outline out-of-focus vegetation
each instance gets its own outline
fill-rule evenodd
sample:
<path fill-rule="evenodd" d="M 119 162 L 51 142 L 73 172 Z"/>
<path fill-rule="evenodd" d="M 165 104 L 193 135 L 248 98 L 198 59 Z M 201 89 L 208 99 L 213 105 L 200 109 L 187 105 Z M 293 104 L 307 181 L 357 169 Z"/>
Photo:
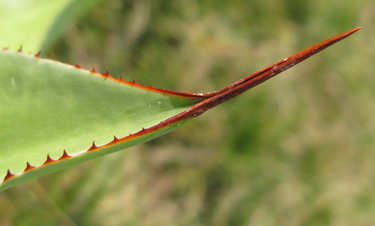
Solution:
<path fill-rule="evenodd" d="M 373 74 L 375 70 L 375 5 L 373 1 L 314 1 L 306 2 L 293 0 L 267 1 L 182 1 L 112 0 L 105 1 L 67 29 L 63 36 L 46 55 L 53 59 L 80 65 L 84 68 L 104 72 L 109 69 L 110 74 L 160 88 L 191 92 L 204 92 L 216 90 L 236 80 L 318 42 L 355 27 L 364 26 L 363 30 L 247 93 L 204 114 L 183 127 L 154 141 L 31 181 L 0 193 L 0 225 L 289 225 L 375 225 L 375 95 Z"/>

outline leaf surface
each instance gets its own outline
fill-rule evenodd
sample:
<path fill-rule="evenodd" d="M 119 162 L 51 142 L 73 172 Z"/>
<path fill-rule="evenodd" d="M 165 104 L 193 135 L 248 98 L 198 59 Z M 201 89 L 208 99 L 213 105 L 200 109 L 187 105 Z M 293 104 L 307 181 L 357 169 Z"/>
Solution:
<path fill-rule="evenodd" d="M 88 71 L 81 69 L 78 65 L 73 66 L 49 60 L 40 59 L 38 55 L 28 55 L 18 52 L 0 51 L 0 178 L 4 178 L 0 186 L 2 190 L 26 181 L 79 163 L 153 139 L 179 127 L 191 119 L 263 82 L 300 62 L 355 32 L 358 28 L 334 37 L 287 58 L 242 79 L 218 91 L 207 93 L 184 93 L 157 89 L 113 78 L 108 73 L 100 74 L 94 71 Z"/>
<path fill-rule="evenodd" d="M 86 12 L 104 0 L 72 0 L 68 2 L 55 19 L 48 29 L 48 30 L 42 41 L 41 45 L 39 47 L 43 51 L 44 51 L 50 48 L 63 32 L 69 24 L 70 24 Z"/>
<path fill-rule="evenodd" d="M 0 1 L 0 47 L 7 47 L 13 49 L 18 49 L 22 45 L 25 52 L 36 52 L 40 50 L 45 51 L 59 36 L 71 22 L 102 0 L 58 0 L 54 1 L 48 0 L 12 0 L 10 1 Z"/>

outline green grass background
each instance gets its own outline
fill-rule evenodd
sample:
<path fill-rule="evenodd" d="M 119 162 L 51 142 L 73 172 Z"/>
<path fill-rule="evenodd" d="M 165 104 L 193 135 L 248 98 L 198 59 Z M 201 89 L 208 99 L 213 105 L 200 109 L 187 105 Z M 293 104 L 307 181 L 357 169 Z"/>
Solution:
<path fill-rule="evenodd" d="M 105 1 L 67 29 L 63 36 L 48 54 L 50 58 L 103 72 L 107 70 L 114 76 L 161 88 L 190 92 L 207 92 L 219 89 L 243 77 L 325 39 L 356 27 L 363 26 L 361 31 L 254 89 L 206 113 L 179 129 L 156 140 L 31 181 L 0 193 L 0 225 L 263 225 L 375 225 L 375 33 L 375 2 L 370 0 L 312 1 L 282 0 L 270 1 L 158 0 L 111 0 Z"/>

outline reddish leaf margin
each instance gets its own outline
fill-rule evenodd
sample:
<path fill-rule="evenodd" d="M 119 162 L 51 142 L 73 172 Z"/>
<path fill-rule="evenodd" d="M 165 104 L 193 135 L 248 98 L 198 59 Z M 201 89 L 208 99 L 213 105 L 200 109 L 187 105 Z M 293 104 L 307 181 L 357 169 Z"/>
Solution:
<path fill-rule="evenodd" d="M 127 85 L 136 86 L 140 88 L 156 92 L 166 93 L 172 95 L 193 98 L 200 98 L 202 101 L 186 110 L 156 125 L 149 128 L 144 128 L 136 133 L 120 138 L 114 137 L 113 141 L 101 146 L 96 146 L 94 141 L 91 147 L 85 152 L 90 152 L 94 151 L 139 137 L 158 130 L 170 124 L 175 123 L 190 118 L 196 117 L 202 114 L 212 108 L 237 96 L 253 87 L 258 85 L 284 71 L 292 67 L 326 48 L 358 31 L 362 28 L 359 27 L 333 37 L 310 47 L 302 51 L 284 59 L 259 71 L 252 74 L 218 91 L 207 93 L 191 93 L 171 91 L 138 84 L 134 80 L 130 82 L 122 80 L 122 78 L 118 79 L 111 77 L 108 73 L 100 74 L 93 69 L 90 73 L 97 75 L 123 83 Z M 48 154 L 46 161 L 39 166 L 33 166 L 27 161 L 25 170 L 19 174 L 12 174 L 9 169 L 4 179 L 0 184 L 16 176 L 39 167 L 40 167 L 75 157 L 67 154 L 66 150 L 64 150 L 62 156 L 54 161 Z M 79 65 L 73 65 L 78 69 L 83 70 Z M 35 55 L 35 57 L 39 58 L 40 52 Z M 22 52 L 22 46 L 19 51 Z"/>

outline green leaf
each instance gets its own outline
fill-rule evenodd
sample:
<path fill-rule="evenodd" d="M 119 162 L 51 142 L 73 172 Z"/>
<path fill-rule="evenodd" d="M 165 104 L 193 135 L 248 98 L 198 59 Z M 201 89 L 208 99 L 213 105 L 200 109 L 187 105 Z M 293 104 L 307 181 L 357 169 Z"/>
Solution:
<path fill-rule="evenodd" d="M 184 93 L 157 89 L 113 78 L 108 73 L 100 74 L 94 71 L 88 71 L 81 69 L 78 65 L 72 66 L 49 60 L 40 59 L 38 55 L 26 55 L 20 52 L 0 51 L 0 177 L 4 178 L 0 186 L 2 190 L 26 181 L 79 163 L 153 139 L 177 128 L 191 119 L 265 81 L 360 29 L 354 29 L 350 31 L 320 43 L 244 78 L 218 91 L 204 94 Z"/>
<path fill-rule="evenodd" d="M 191 97 L 185 97 L 161 92 L 155 89 L 140 86 L 133 83 L 127 83 L 116 80 L 109 77 L 83 70 L 76 67 L 54 62 L 49 60 L 42 60 L 37 57 L 13 52 L 6 51 L 0 53 L 1 70 L 0 92 L 0 115 L 1 119 L 0 124 L 1 131 L 0 138 L 1 149 L 0 156 L 0 177 L 4 177 L 8 168 L 11 172 L 18 173 L 24 170 L 27 162 L 34 166 L 41 165 L 49 154 L 52 159 L 56 159 L 62 156 L 64 149 L 70 155 L 75 155 L 90 148 L 93 142 L 99 146 L 113 141 L 115 136 L 121 138 L 153 126 L 185 110 L 201 100 L 203 98 Z M 109 148 L 100 154 L 102 155 L 140 143 L 161 135 L 176 127 L 180 124 L 172 124 L 163 129 L 155 131 L 152 135 L 143 136 L 118 145 L 114 148 Z M 83 156 L 81 160 L 76 159 L 64 162 L 64 167 L 74 164 L 78 161 L 84 161 L 98 156 L 98 152 L 92 152 Z"/>
<path fill-rule="evenodd" d="M 92 8 L 99 3 L 104 0 L 74 0 L 69 2 L 59 14 L 57 18 L 54 21 L 49 28 L 47 35 L 45 35 L 41 47 L 42 51 L 49 49 L 52 45 L 59 37 L 65 29 L 71 22 L 76 20 L 80 16 Z"/>
<path fill-rule="evenodd" d="M 22 45 L 25 52 L 37 52 L 41 50 L 45 51 L 61 34 L 66 26 L 79 16 L 101 1 L 102 0 L 58 0 L 54 1 L 46 0 L 13 0 L 11 1 L 0 1 L 0 47 L 7 47 L 13 49 L 18 49 Z"/>

